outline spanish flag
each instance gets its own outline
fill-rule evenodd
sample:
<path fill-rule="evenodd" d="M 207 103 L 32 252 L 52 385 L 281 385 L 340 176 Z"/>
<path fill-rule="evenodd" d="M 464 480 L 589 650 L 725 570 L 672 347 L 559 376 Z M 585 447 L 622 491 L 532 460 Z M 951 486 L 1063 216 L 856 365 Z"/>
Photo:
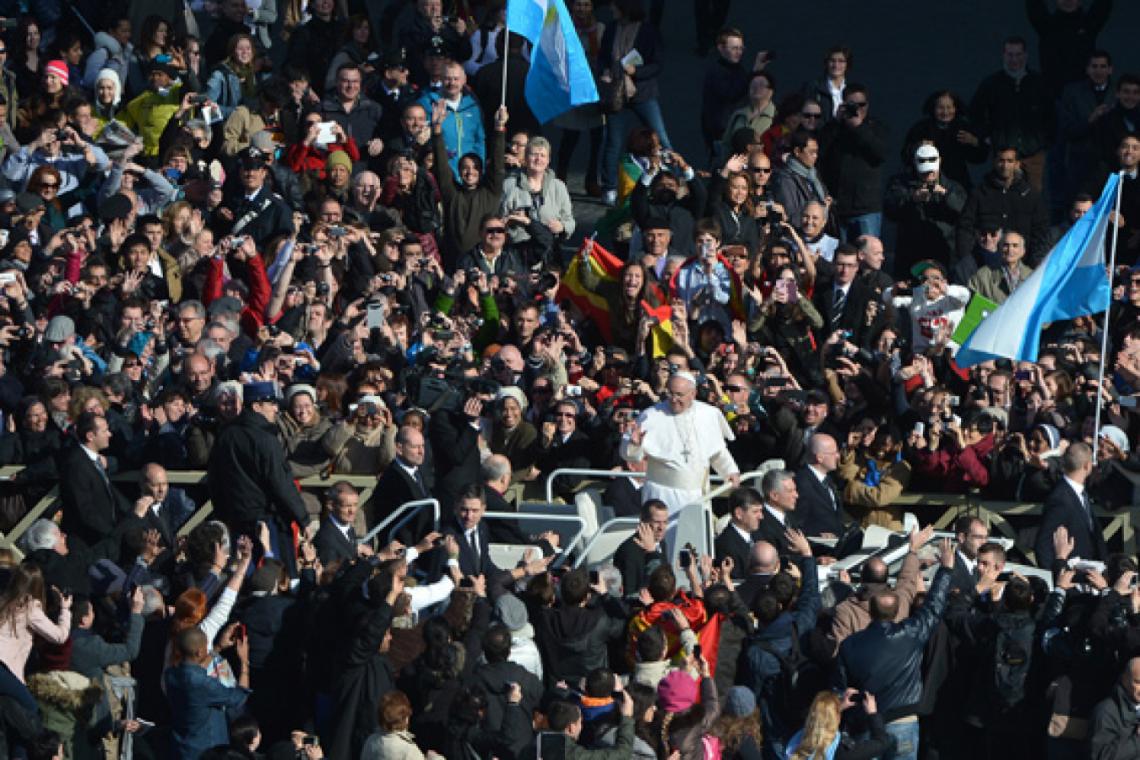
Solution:
<path fill-rule="evenodd" d="M 587 238 L 562 277 L 557 299 L 569 299 L 596 325 L 604 339 L 609 343 L 613 341 L 608 302 L 596 289 L 587 288 L 583 278 L 583 267 L 590 267 L 590 281 L 595 279 L 616 283 L 624 264 L 620 259 L 595 242 L 592 238 Z M 667 305 L 654 307 L 644 298 L 641 303 L 644 312 L 658 321 L 650 331 L 651 352 L 654 358 L 661 356 L 673 345 L 671 318 L 671 308 Z"/>

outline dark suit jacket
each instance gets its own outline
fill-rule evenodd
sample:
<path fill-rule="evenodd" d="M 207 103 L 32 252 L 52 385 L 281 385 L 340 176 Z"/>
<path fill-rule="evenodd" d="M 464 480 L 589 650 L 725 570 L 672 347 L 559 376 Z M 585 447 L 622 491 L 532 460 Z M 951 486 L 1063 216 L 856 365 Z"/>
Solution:
<path fill-rule="evenodd" d="M 602 503 L 613 508 L 616 517 L 639 517 L 642 503 L 641 490 L 637 488 L 629 478 L 619 477 L 612 481 L 603 494 Z"/>
<path fill-rule="evenodd" d="M 751 610 L 753 606 L 755 599 L 766 589 L 774 575 L 762 573 L 748 575 L 744 582 L 736 587 L 736 592 L 741 601 L 747 609 Z"/>
<path fill-rule="evenodd" d="M 955 564 L 952 572 L 950 584 L 950 591 L 952 594 L 956 592 L 961 596 L 972 597 L 976 595 L 976 588 L 977 580 L 973 572 L 970 571 L 962 557 L 960 551 L 955 551 Z"/>
<path fill-rule="evenodd" d="M 458 543 L 460 551 L 458 560 L 461 574 L 465 576 L 478 575 L 483 575 L 489 578 L 500 573 L 501 569 L 494 565 L 490 558 L 489 551 L 490 538 L 488 525 L 487 521 L 481 521 L 476 528 L 476 540 L 480 551 L 477 558 L 465 535 L 462 527 L 452 513 L 443 522 L 442 532 L 446 535 L 453 535 Z"/>
<path fill-rule="evenodd" d="M 781 524 L 765 507 L 763 518 L 754 536 L 754 540 L 763 540 L 775 546 L 780 555 L 787 555 L 791 553 L 784 535 L 787 528 L 797 526 L 794 515 L 790 514 L 786 515 L 785 524 Z"/>
<path fill-rule="evenodd" d="M 1095 524 L 1090 527 L 1086 512 L 1080 499 L 1067 481 L 1061 480 L 1045 500 L 1042 520 L 1035 543 L 1035 550 L 1038 567 L 1051 570 L 1056 559 L 1052 543 L 1054 531 L 1060 526 L 1065 526 L 1074 542 L 1073 556 L 1083 559 L 1104 561 L 1108 554 L 1099 525 Z"/>
<path fill-rule="evenodd" d="M 410 501 L 429 498 L 433 495 L 421 487 L 396 460 L 393 460 L 381 475 L 365 509 L 367 525 L 371 528 L 387 517 L 402 505 Z M 424 536 L 431 524 L 431 510 L 426 508 L 421 510 L 417 518 L 410 523 L 399 538 L 406 545 L 410 545 L 406 539 L 411 539 L 412 544 Z M 441 511 L 449 506 L 441 502 Z"/>
<path fill-rule="evenodd" d="M 543 481 L 556 469 L 565 468 L 589 468 L 591 461 L 590 455 L 594 444 L 587 435 L 580 430 L 576 430 L 567 441 L 563 442 L 560 436 L 556 434 L 549 447 L 539 446 L 536 464 L 542 472 L 541 477 Z M 579 476 L 558 476 L 554 482 L 554 493 L 568 501 L 572 501 L 574 491 L 583 478 Z"/>
<path fill-rule="evenodd" d="M 123 519 L 131 515 L 131 504 L 121 492 L 100 473 L 98 468 L 77 443 L 62 452 L 59 462 L 59 473 L 67 473 L 60 481 L 60 496 L 63 509 L 61 527 L 73 539 L 78 539 L 87 547 L 95 546 L 103 539 L 109 536 Z"/>
<path fill-rule="evenodd" d="M 715 559 L 718 567 L 725 557 L 731 557 L 734 563 L 733 578 L 740 578 L 745 576 L 749 563 L 752 542 L 745 540 L 730 522 L 715 539 Z"/>
<path fill-rule="evenodd" d="M 314 538 L 313 543 L 322 564 L 327 565 L 336 560 L 353 560 L 357 555 L 357 544 L 351 540 L 332 522 L 331 518 L 326 517 Z"/>
<path fill-rule="evenodd" d="M 798 493 L 795 515 L 799 526 L 807 536 L 818 536 L 824 533 L 840 536 L 850 519 L 844 512 L 842 506 L 842 495 L 832 482 L 830 476 L 822 483 L 807 464 L 797 470 L 794 478 Z"/>
<path fill-rule="evenodd" d="M 647 552 L 635 543 L 633 535 L 619 546 L 613 557 L 614 566 L 621 572 L 623 581 L 623 591 L 626 596 L 637 594 L 640 589 L 646 585 L 649 575 L 657 565 L 666 560 L 666 555 L 662 551 Z"/>
<path fill-rule="evenodd" d="M 838 316 L 838 323 L 833 325 L 832 319 L 836 316 L 834 299 L 835 284 L 833 279 L 824 280 L 815 289 L 813 301 L 823 320 L 823 325 L 817 332 L 817 340 L 822 344 L 835 328 L 852 331 L 851 342 L 857 345 L 863 345 L 869 336 L 865 318 L 868 302 L 873 296 L 871 289 L 863 279 L 857 277 L 849 287 L 842 311 Z"/>

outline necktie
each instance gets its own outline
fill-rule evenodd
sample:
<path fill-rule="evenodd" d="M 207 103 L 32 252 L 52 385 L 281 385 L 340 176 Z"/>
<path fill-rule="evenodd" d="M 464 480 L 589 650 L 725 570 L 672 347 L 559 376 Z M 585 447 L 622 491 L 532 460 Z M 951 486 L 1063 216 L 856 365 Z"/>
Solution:
<path fill-rule="evenodd" d="M 347 533 L 347 537 L 350 542 L 355 543 L 358 541 L 357 536 L 353 527 L 349 526 Z"/>
<path fill-rule="evenodd" d="M 825 479 L 824 484 L 828 492 L 833 509 L 838 511 L 839 507 L 839 500 L 836 494 L 835 488 L 830 479 Z"/>
<path fill-rule="evenodd" d="M 420 490 L 420 496 L 426 498 L 428 494 L 421 470 L 416 466 L 414 473 L 414 478 Z"/>
<path fill-rule="evenodd" d="M 469 544 L 472 550 L 476 564 L 478 564 L 480 556 L 476 530 L 472 530 L 469 534 Z"/>
<path fill-rule="evenodd" d="M 831 327 L 837 326 L 841 319 L 847 298 L 847 293 L 841 288 L 837 287 L 834 294 L 833 307 L 831 318 Z"/>
<path fill-rule="evenodd" d="M 1095 526 L 1092 514 L 1091 513 L 1091 506 L 1088 495 L 1087 489 L 1083 489 L 1081 495 L 1081 500 L 1086 520 L 1091 530 L 1095 530 Z"/>

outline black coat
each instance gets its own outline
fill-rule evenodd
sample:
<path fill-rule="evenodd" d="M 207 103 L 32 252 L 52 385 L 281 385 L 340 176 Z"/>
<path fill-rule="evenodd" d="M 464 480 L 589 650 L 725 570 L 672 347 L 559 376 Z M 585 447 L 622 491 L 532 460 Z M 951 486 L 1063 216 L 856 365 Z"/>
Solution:
<path fill-rule="evenodd" d="M 227 233 L 234 230 L 242 219 L 251 214 L 249 221 L 240 228 L 236 234 L 251 236 L 260 251 L 274 237 L 292 234 L 294 230 L 292 211 L 281 197 L 272 192 L 268 180 L 252 199 L 247 199 L 243 193 L 227 199 L 226 206 L 233 211 L 233 225 L 228 225 Z"/>
<path fill-rule="evenodd" d="M 974 146 L 958 142 L 957 135 L 961 130 L 977 136 L 977 129 L 960 113 L 955 119 L 947 123 L 942 123 L 929 116 L 914 124 L 907 133 L 901 155 L 903 167 L 913 167 L 915 152 L 920 143 L 926 140 L 932 141 L 940 155 L 940 174 L 959 184 L 967 191 L 973 186 L 969 165 L 983 163 L 989 155 L 989 147 L 981 140 Z"/>
<path fill-rule="evenodd" d="M 1032 156 L 1047 148 L 1052 138 L 1055 120 L 1054 97 L 1042 76 L 1038 72 L 1028 71 L 1017 82 L 1003 70 L 993 73 L 981 82 L 970 105 L 971 119 L 980 132 L 979 137 L 987 138 L 994 149 L 1005 146 L 1017 148 L 1020 156 Z"/>
<path fill-rule="evenodd" d="M 1086 512 L 1079 497 L 1066 480 L 1061 480 L 1044 502 L 1041 522 L 1035 542 L 1035 553 L 1038 566 L 1050 570 L 1056 560 L 1053 547 L 1053 534 L 1058 527 L 1065 526 L 1074 544 L 1073 556 L 1083 559 L 1103 561 L 1107 559 L 1108 553 L 1100 527 L 1094 522 L 1090 527 Z"/>
<path fill-rule="evenodd" d="M 357 556 L 357 543 L 344 533 L 332 522 L 331 518 L 325 518 L 313 541 L 313 545 L 322 564 L 326 566 L 337 560 L 351 560 Z M 350 534 L 354 536 L 356 532 L 349 526 Z"/>
<path fill-rule="evenodd" d="M 957 232 L 957 252 L 959 257 L 969 256 L 974 248 L 977 230 L 990 226 L 1020 233 L 1026 239 L 1027 261 L 1033 267 L 1046 252 L 1049 228 L 1047 207 L 1040 194 L 1033 190 L 1023 174 L 1019 174 L 1007 189 L 992 170 L 971 193 L 961 214 Z"/>
<path fill-rule="evenodd" d="M 1106 24 L 1111 13 L 1113 4 L 1112 0 L 1095 0 L 1086 7 L 1082 2 L 1071 14 L 1054 8 L 1051 13 L 1047 8 L 1045 0 L 1026 0 L 1026 11 L 1030 22 L 1039 36 L 1039 57 L 1042 73 L 1051 91 L 1056 94 L 1064 84 L 1083 78 L 1089 56 L 1097 46 L 1097 36 Z"/>
<path fill-rule="evenodd" d="M 432 494 L 408 474 L 397 460 L 393 460 L 381 475 L 365 510 L 369 528 L 373 527 L 393 513 L 404 503 L 430 498 Z M 431 511 L 424 509 L 408 526 L 406 534 L 418 533 L 415 538 L 417 542 L 421 538 L 423 529 L 429 527 L 431 522 Z M 447 508 L 450 504 L 441 502 L 442 507 Z"/>
<path fill-rule="evenodd" d="M 715 142 L 720 140 L 727 126 L 731 113 L 747 96 L 752 73 L 742 62 L 730 62 L 719 56 L 706 70 L 702 86 L 701 119 L 701 131 L 706 145 L 710 150 Z"/>
<path fill-rule="evenodd" d="M 450 514 L 442 521 L 442 534 L 454 536 L 459 546 L 459 555 L 458 559 L 460 572 L 466 576 L 483 575 L 488 578 L 503 572 L 492 562 L 489 551 L 490 539 L 488 524 L 486 521 L 480 521 L 475 530 L 476 542 L 478 546 L 478 557 L 470 544 L 462 528 L 454 514 Z"/>
<path fill-rule="evenodd" d="M 783 524 L 769 512 L 765 506 L 762 519 L 754 536 L 757 541 L 765 541 L 774 546 L 780 555 L 787 555 L 791 554 L 790 546 L 785 537 L 785 533 L 788 528 L 793 528 L 797 525 L 794 513 L 787 513 Z"/>
<path fill-rule="evenodd" d="M 235 420 L 222 428 L 213 444 L 207 470 L 210 496 L 217 515 L 230 526 L 246 531 L 252 530 L 257 522 L 276 519 L 280 527 L 286 527 L 292 521 L 302 526 L 308 522 L 307 510 L 296 487 L 282 446 L 278 439 L 276 426 L 251 408 L 246 408 Z"/>
<path fill-rule="evenodd" d="M 699 178 L 695 177 L 687 183 L 688 194 L 681 198 L 667 201 L 651 196 L 647 186 L 638 181 L 630 196 L 630 208 L 634 221 L 640 227 L 644 227 L 650 220 L 661 220 L 667 222 L 672 233 L 672 244 L 677 252 L 688 257 L 695 254 L 694 240 L 695 220 L 702 216 L 706 207 L 707 195 L 705 186 Z"/>
<path fill-rule="evenodd" d="M 662 59 L 663 45 L 661 36 L 652 24 L 642 21 L 632 45 L 642 56 L 644 63 L 638 67 L 632 78 L 636 87 L 636 92 L 629 103 L 642 103 L 659 98 L 659 86 L 658 81 L 663 69 Z M 613 42 L 620 24 L 611 23 L 606 26 L 599 44 L 598 61 L 599 71 L 603 72 L 613 67 Z"/>
<path fill-rule="evenodd" d="M 593 443 L 587 435 L 580 430 L 575 430 L 565 442 L 557 432 L 549 446 L 540 446 L 536 462 L 541 472 L 541 479 L 544 483 L 550 473 L 557 469 L 566 468 L 586 469 L 590 467 Z M 554 494 L 572 503 L 575 490 L 582 480 L 581 476 L 562 475 L 556 478 L 553 484 Z"/>
<path fill-rule="evenodd" d="M 716 564 L 719 565 L 727 556 L 733 560 L 734 566 L 732 577 L 737 578 L 744 577 L 748 570 L 752 546 L 755 539 L 746 540 L 730 521 L 717 537 L 714 543 Z"/>
<path fill-rule="evenodd" d="M 333 697 L 335 706 L 331 739 L 326 738 L 329 760 L 354 760 L 359 757 L 365 740 L 378 729 L 378 706 L 381 696 L 395 688 L 393 673 L 385 655 L 378 651 L 392 620 L 392 609 L 384 601 L 358 621 L 351 637 L 345 642 L 346 650 L 334 687 Z"/>
<path fill-rule="evenodd" d="M 868 302 L 878 300 L 868 284 L 859 277 L 851 283 L 841 313 L 836 321 L 835 284 L 832 278 L 821 281 L 814 291 L 813 302 L 824 322 L 816 332 L 817 345 L 822 345 L 836 329 L 849 330 L 852 334 L 850 342 L 858 346 L 864 346 L 870 343 L 872 330 L 878 320 L 869 325 L 866 318 Z"/>
<path fill-rule="evenodd" d="M 795 514 L 800 527 L 807 536 L 817 536 L 827 533 L 837 536 L 842 535 L 846 525 L 851 522 L 850 517 L 843 511 L 842 494 L 829 475 L 823 483 L 808 466 L 804 465 L 796 471 L 794 479 L 797 487 L 798 497 Z"/>
<path fill-rule="evenodd" d="M 936 574 L 925 604 L 902 622 L 872 622 L 869 627 L 845 639 L 839 648 L 837 686 L 841 688 L 852 687 L 874 693 L 878 701 L 884 720 L 890 721 L 902 716 L 913 715 L 922 695 L 922 665 L 926 643 L 938 625 L 947 600 L 950 578 L 950 573 L 943 568 Z"/>
<path fill-rule="evenodd" d="M 915 193 L 922 186 L 922 179 L 913 171 L 907 171 L 892 178 L 887 187 L 883 207 L 888 218 L 896 222 L 898 238 L 897 247 L 898 255 L 905 263 L 905 267 L 896 265 L 896 272 L 909 272 L 910 263 L 929 258 L 945 263 L 955 259 L 956 228 L 968 198 L 966 188 L 943 173 L 937 183 L 946 189 L 946 194 L 932 193 L 927 201 L 915 200 Z"/>
<path fill-rule="evenodd" d="M 661 562 L 667 562 L 667 552 L 663 551 L 647 552 L 635 543 L 633 535 L 620 544 L 613 557 L 613 566 L 621 572 L 623 583 L 623 591 L 626 596 L 636 595 L 640 589 L 646 586 L 650 574 Z"/>
<path fill-rule="evenodd" d="M 551 683 L 562 679 L 572 684 L 595 668 L 608 667 L 608 642 L 624 636 L 627 617 L 624 610 L 614 610 L 612 615 L 599 603 L 589 603 L 593 606 L 576 607 L 542 608 L 536 618 L 532 618 L 536 633 L 536 641 L 543 659 L 544 675 Z M 616 600 L 606 599 L 610 604 Z"/>
<path fill-rule="evenodd" d="M 436 456 L 435 471 L 439 476 L 435 490 L 437 498 L 446 509 L 464 485 L 479 481 L 480 455 L 478 444 L 478 431 L 469 424 L 466 415 L 461 411 L 440 411 L 432 419 L 429 432 L 433 452 Z"/>
<path fill-rule="evenodd" d="M 616 517 L 639 517 L 642 503 L 641 492 L 628 477 L 615 478 L 607 487 L 603 494 L 602 503 L 613 508 Z"/>
<path fill-rule="evenodd" d="M 62 452 L 59 461 L 59 472 L 68 474 L 60 479 L 60 498 L 62 506 L 62 516 L 61 527 L 73 541 L 77 540 L 85 546 L 92 547 L 112 535 L 117 525 L 132 516 L 131 505 L 127 499 L 96 466 L 87 454 L 77 443 Z M 109 460 L 108 471 L 114 471 L 113 460 Z"/>
<path fill-rule="evenodd" d="M 834 195 L 833 213 L 841 219 L 859 215 L 880 212 L 882 208 L 882 181 L 881 170 L 887 155 L 887 127 L 870 117 L 854 129 L 841 120 L 829 121 L 819 133 L 820 156 L 818 165 L 821 178 Z"/>

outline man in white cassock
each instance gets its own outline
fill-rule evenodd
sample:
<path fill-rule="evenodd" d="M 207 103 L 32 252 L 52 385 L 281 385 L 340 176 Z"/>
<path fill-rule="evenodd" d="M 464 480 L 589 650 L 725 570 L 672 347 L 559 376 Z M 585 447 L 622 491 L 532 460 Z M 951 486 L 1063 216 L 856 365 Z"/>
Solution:
<path fill-rule="evenodd" d="M 700 501 L 708 487 L 710 467 L 738 487 L 741 473 L 726 445 L 726 440 L 734 440 L 734 436 L 723 415 L 716 407 L 696 400 L 696 380 L 690 372 L 676 372 L 667 382 L 665 400 L 644 411 L 622 443 L 621 456 L 629 462 L 646 461 L 646 482 L 641 494 L 643 504 L 647 499 L 659 499 L 668 505 L 671 516 L 690 504 Z"/>

